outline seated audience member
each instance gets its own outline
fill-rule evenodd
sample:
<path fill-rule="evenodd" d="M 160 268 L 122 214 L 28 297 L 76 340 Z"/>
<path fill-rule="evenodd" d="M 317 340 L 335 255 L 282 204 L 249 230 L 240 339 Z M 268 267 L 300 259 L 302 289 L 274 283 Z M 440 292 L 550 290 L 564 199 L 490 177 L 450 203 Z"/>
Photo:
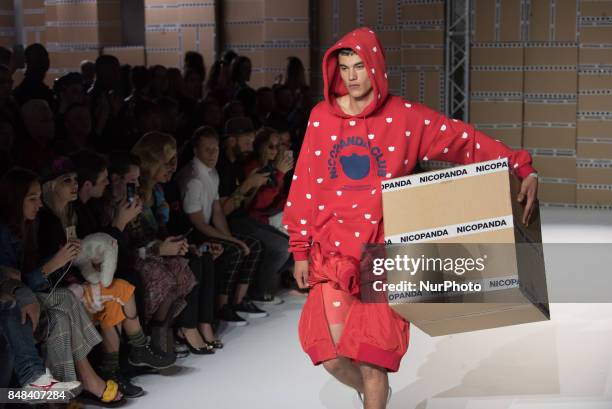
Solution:
<path fill-rule="evenodd" d="M 275 109 L 275 100 L 274 93 L 271 88 L 267 87 L 262 87 L 257 90 L 256 94 L 255 109 L 253 116 L 254 123 L 256 128 L 258 129 L 263 126 L 268 117 Z"/>
<path fill-rule="evenodd" d="M 40 170 L 50 163 L 55 156 L 54 152 L 51 145 L 55 134 L 55 126 L 53 114 L 47 102 L 41 99 L 29 99 L 22 107 L 22 117 L 27 133 L 27 137 L 16 140 L 15 153 L 17 164 L 26 168 L 34 170 Z"/>
<path fill-rule="evenodd" d="M 51 372 L 46 372 L 40 382 L 52 384 L 56 379 L 70 383 L 69 389 L 77 389 L 76 380 L 80 380 L 84 391 L 80 399 L 87 399 L 98 405 L 115 407 L 125 402 L 116 382 L 110 380 L 104 381 L 94 370 L 88 360 L 87 356 L 94 346 L 102 341 L 84 307 L 68 289 L 52 287 L 49 279 L 54 272 L 61 274 L 63 269 L 77 257 L 79 249 L 75 243 L 66 244 L 44 261 L 39 261 L 34 222 L 41 207 L 41 186 L 36 175 L 29 170 L 14 168 L 4 175 L 0 184 L 0 214 L 2 218 L 2 224 L 0 228 L 0 265 L 20 271 L 23 282 L 36 293 L 38 303 L 48 318 L 46 328 L 41 328 L 36 337 L 45 343 L 47 354 L 46 361 Z M 38 326 L 32 320 L 32 331 Z M 33 313 L 29 318 L 36 318 Z"/>
<path fill-rule="evenodd" d="M 183 209 L 196 230 L 213 242 L 223 245 L 223 252 L 217 260 L 219 283 L 217 303 L 219 318 L 231 325 L 246 325 L 247 323 L 240 315 L 250 318 L 266 317 L 267 313 L 256 306 L 246 297 L 250 285 L 257 270 L 261 255 L 261 243 L 249 236 L 236 235 L 230 231 L 219 201 L 218 190 L 219 178 L 215 167 L 219 153 L 218 136 L 215 130 L 209 127 L 203 127 L 196 130 L 192 139 L 194 158 L 181 171 L 177 177 L 181 190 Z M 230 305 L 230 294 L 235 294 Z"/>
<path fill-rule="evenodd" d="M 204 341 L 203 334 L 205 330 L 211 335 L 214 309 L 214 277 L 215 273 L 212 254 L 208 252 L 201 253 L 196 245 L 189 245 L 189 253 L 185 255 L 189 262 L 189 267 L 196 280 L 196 285 L 185 298 L 186 306 L 177 318 L 176 340 L 179 345 L 179 350 L 186 346 L 192 354 L 205 355 L 214 353 L 215 344 Z M 176 171 L 177 158 L 173 157 L 164 169 L 163 177 L 168 179 L 164 183 L 158 182 L 152 207 L 161 235 L 178 234 L 184 234 L 186 230 L 171 230 L 171 216 L 177 217 L 184 215 L 172 210 L 172 204 L 176 202 L 177 208 L 179 199 L 178 187 L 171 177 Z M 159 133 L 150 135 L 149 142 L 142 145 L 154 149 L 161 149 L 163 145 L 175 147 L 175 142 L 170 135 Z M 173 196 L 167 196 L 168 191 Z M 217 341 L 217 346 L 222 345 Z M 154 174 L 154 171 L 146 173 Z"/>
<path fill-rule="evenodd" d="M 25 50 L 25 55 L 26 69 L 24 78 L 20 84 L 12 91 L 14 96 L 19 105 L 23 105 L 30 100 L 35 99 L 42 99 L 52 106 L 54 101 L 53 93 L 49 87 L 44 82 L 46 75 L 50 65 L 49 54 L 43 45 L 35 43 L 28 46 Z"/>
<path fill-rule="evenodd" d="M 11 76 L 16 70 L 17 68 L 17 63 L 15 59 L 14 53 L 9 49 L 5 47 L 0 46 L 0 65 L 5 65 L 10 71 Z"/>
<path fill-rule="evenodd" d="M 173 362 L 169 361 L 167 357 L 154 350 L 144 336 L 137 314 L 134 296 L 130 296 L 123 304 L 110 301 L 104 303 L 104 312 L 97 314 L 96 318 L 105 315 L 99 320 L 102 331 L 104 356 L 100 369 L 102 374 L 117 381 L 123 394 L 128 397 L 142 396 L 142 388 L 133 385 L 120 369 L 118 365 L 119 339 L 114 327 L 124 330 L 131 348 L 128 360 L 132 365 L 160 369 L 170 366 Z M 115 223 L 107 227 L 102 227 L 101 212 L 97 211 L 95 202 L 103 197 L 109 183 L 108 178 L 108 164 L 105 158 L 95 152 L 87 151 L 80 151 L 71 156 L 77 174 L 79 186 L 78 197 L 73 203 L 73 207 L 77 221 L 76 226 L 77 236 L 83 238 L 90 234 L 101 232 L 107 233 L 119 242 L 123 240 L 123 231 L 128 223 L 137 218 L 142 210 L 142 203 L 137 197 L 130 203 L 125 202 L 119 209 Z M 134 287 L 116 276 L 110 287 L 101 290 L 101 296 L 112 295 L 115 286 L 129 294 Z M 111 327 L 107 317 L 112 313 L 118 318 L 124 317 L 124 321 Z M 122 306 L 122 312 L 117 309 Z"/>
<path fill-rule="evenodd" d="M 162 97 L 153 101 L 159 106 L 160 127 L 160 131 L 171 135 L 178 139 L 177 133 L 179 125 L 179 117 L 180 115 L 178 102 L 170 97 Z M 179 147 L 181 144 L 179 140 Z"/>
<path fill-rule="evenodd" d="M 224 143 L 217 165 L 217 170 L 219 174 L 219 188 L 220 204 L 227 219 L 232 233 L 253 237 L 261 242 L 263 246 L 263 253 L 260 268 L 254 279 L 250 294 L 253 300 L 265 303 L 281 303 L 280 299 L 271 295 L 276 292 L 280 277 L 280 273 L 289 259 L 288 246 L 288 238 L 269 225 L 260 223 L 249 217 L 246 211 L 258 190 L 270 180 L 271 173 L 266 169 L 255 168 L 247 176 L 244 172 L 244 160 L 253 150 L 253 144 L 255 133 L 251 119 L 246 118 L 236 118 L 226 122 Z"/>
<path fill-rule="evenodd" d="M 195 69 L 187 69 L 184 74 L 185 94 L 188 97 L 195 103 L 196 103 L 202 98 L 203 94 L 203 83 L 204 79 L 200 71 Z"/>
<path fill-rule="evenodd" d="M 234 118 L 243 117 L 247 114 L 245 108 L 241 102 L 237 100 L 231 100 L 226 104 L 224 105 L 223 110 L 223 120 L 226 122 Z"/>
<path fill-rule="evenodd" d="M 58 133 L 58 137 L 54 140 L 53 149 L 58 155 L 64 156 L 82 149 L 88 149 L 92 148 L 92 122 L 91 115 L 88 105 L 80 103 L 72 105 L 66 108 L 65 112 L 61 117 L 62 121 L 61 128 L 63 131 Z"/>
<path fill-rule="evenodd" d="M 140 159 L 140 167 L 129 167 L 130 174 L 112 174 L 114 202 L 119 203 L 125 197 L 127 190 L 126 179 L 137 185 L 143 202 L 143 211 L 135 221 L 129 224 L 126 229 L 128 250 L 135 255 L 134 267 L 140 274 L 145 290 L 145 322 L 150 322 L 154 343 L 158 348 L 167 353 L 174 354 L 174 338 L 172 332 L 172 326 L 175 319 L 186 306 L 186 297 L 197 284 L 194 274 L 190 269 L 189 260 L 184 257 L 190 250 L 186 238 L 171 236 L 166 237 L 158 218 L 168 214 L 169 209 L 163 195 L 161 184 L 166 183 L 170 180 L 176 162 L 176 142 L 171 136 L 157 132 L 144 134 L 131 151 Z"/>
<path fill-rule="evenodd" d="M 211 67 L 209 75 L 205 85 L 205 93 L 204 98 L 208 99 L 209 98 L 217 101 L 220 107 L 225 105 L 231 99 L 231 91 L 229 87 L 229 82 L 227 66 L 222 60 L 217 60 Z"/>
<path fill-rule="evenodd" d="M 83 81 L 83 77 L 78 72 L 70 72 L 58 78 L 54 81 L 54 92 L 56 97 L 55 104 L 55 112 L 60 115 L 64 114 L 67 108 L 75 104 L 81 104 L 86 102 L 86 96 Z"/>
<path fill-rule="evenodd" d="M 16 135 L 15 134 L 15 130 L 12 123 L 2 115 L 0 115 L 0 176 L 13 167 L 14 161 L 12 152 Z"/>
<path fill-rule="evenodd" d="M 258 188 L 248 206 L 247 213 L 252 218 L 263 224 L 269 224 L 286 234 L 281 222 L 283 209 L 286 202 L 284 183 L 285 176 L 293 167 L 293 152 L 281 149 L 279 136 L 273 128 L 261 128 L 256 134 L 253 153 L 247 159 L 244 166 L 244 173 L 248 174 L 257 169 L 263 169 L 270 172 L 270 176 L 266 184 Z"/>
<path fill-rule="evenodd" d="M 83 78 L 83 82 L 84 88 L 86 92 L 90 89 L 93 84 L 95 79 L 96 73 L 95 63 L 91 61 L 87 60 L 83 60 L 80 65 L 81 74 Z"/>
<path fill-rule="evenodd" d="M 120 339 L 115 327 L 125 332 L 131 347 L 128 359 L 131 365 L 160 369 L 171 366 L 174 362 L 173 357 L 155 351 L 144 336 L 138 317 L 133 293 L 135 288 L 126 281 L 115 277 L 108 287 L 89 284 L 76 271 L 72 273 L 70 289 L 80 296 L 94 323 L 100 326 L 103 341 L 102 345 L 103 355 L 100 371 L 102 375 L 117 382 L 122 393 L 130 398 L 143 395 L 142 389 L 134 385 L 119 369 L 119 349 Z M 43 197 L 44 207 L 40 214 L 38 247 L 40 255 L 43 259 L 69 243 L 79 246 L 79 240 L 67 237 L 67 231 L 74 229 L 77 238 L 79 229 L 78 214 L 73 203 L 80 203 L 79 208 L 86 206 L 82 199 L 91 199 L 92 195 L 100 197 L 108 183 L 106 163 L 99 159 L 91 158 L 92 166 L 103 167 L 96 175 L 95 186 L 89 178 L 84 184 L 82 189 L 78 191 L 78 177 L 74 165 L 70 159 L 61 157 L 55 161 L 45 177 L 43 188 Z M 84 232 L 89 235 L 98 231 Z"/>
<path fill-rule="evenodd" d="M 102 153 L 106 153 L 118 148 L 114 145 L 122 142 L 123 130 L 125 126 L 120 115 L 120 111 L 123 103 L 124 98 L 122 94 L 121 83 L 121 71 L 120 64 L 117 58 L 111 55 L 102 55 L 97 58 L 95 63 L 96 75 L 94 83 L 88 91 L 90 106 L 92 114 L 94 139 L 93 143 L 97 150 Z"/>
<path fill-rule="evenodd" d="M 66 390 L 71 398 L 75 396 L 81 391 L 81 383 L 77 381 L 61 382 L 53 378 L 50 371 L 45 365 L 36 347 L 37 342 L 34 335 L 39 323 L 41 306 L 32 290 L 21 281 L 21 273 L 14 268 L 2 265 L 0 269 L 0 326 L 2 337 L 9 344 L 10 356 L 14 361 L 14 370 L 19 386 L 27 390 Z M 9 194 L 15 205 L 9 205 L 8 200 L 4 199 L 0 208 L 0 257 L 3 263 L 10 258 L 15 246 L 19 245 L 24 235 L 29 235 L 32 223 L 41 200 L 36 196 L 36 188 L 31 186 L 36 180 L 36 176 L 29 171 L 15 169 L 4 176 L 0 182 L 0 193 Z M 7 387 L 11 372 L 3 374 L 0 386 Z M 6 368 L 10 370 L 13 366 L 9 363 Z M 3 359 L 3 366 L 10 361 Z M 20 223 L 12 217 L 19 218 Z"/>
<path fill-rule="evenodd" d="M 152 100 L 163 97 L 165 96 L 168 90 L 169 83 L 168 82 L 167 71 L 165 67 L 161 65 L 154 65 L 153 67 L 149 68 L 151 81 L 149 88 L 149 98 Z"/>

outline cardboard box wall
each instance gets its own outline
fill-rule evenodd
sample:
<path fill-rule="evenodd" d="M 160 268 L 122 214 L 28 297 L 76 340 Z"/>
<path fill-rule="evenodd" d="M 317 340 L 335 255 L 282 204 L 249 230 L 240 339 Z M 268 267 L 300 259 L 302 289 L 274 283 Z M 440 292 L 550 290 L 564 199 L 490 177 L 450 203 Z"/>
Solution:
<path fill-rule="evenodd" d="M 479 172 L 478 164 L 409 176 L 383 182 L 383 208 L 386 240 L 398 243 L 411 232 L 434 231 L 450 226 L 485 220 L 504 220 L 508 223 L 497 229 L 476 230 L 470 234 L 453 236 L 452 227 L 448 227 L 451 237 L 419 240 L 428 243 L 517 243 L 527 239 L 534 243 L 541 243 L 539 216 L 527 228 L 519 222 L 523 210 L 515 199 L 519 184 L 518 180 L 509 174 L 507 160 L 487 162 L 489 164 L 506 165 L 490 172 Z M 525 253 L 515 254 L 514 262 L 507 264 L 507 275 L 516 274 L 521 282 L 521 287 L 529 289 L 526 293 L 517 288 L 483 294 L 484 303 L 413 303 L 391 304 L 391 308 L 425 332 L 433 336 L 484 329 L 549 319 L 546 283 L 543 258 L 534 256 L 534 252 L 524 259 Z M 440 181 L 420 182 L 424 176 L 465 169 L 470 175 L 444 178 Z M 411 179 L 413 184 L 403 188 L 389 188 L 395 181 Z M 419 218 L 408 218 L 405 214 L 419 214 Z M 506 272 L 492 269 L 502 277 Z M 505 302 L 491 302 L 501 299 Z"/>

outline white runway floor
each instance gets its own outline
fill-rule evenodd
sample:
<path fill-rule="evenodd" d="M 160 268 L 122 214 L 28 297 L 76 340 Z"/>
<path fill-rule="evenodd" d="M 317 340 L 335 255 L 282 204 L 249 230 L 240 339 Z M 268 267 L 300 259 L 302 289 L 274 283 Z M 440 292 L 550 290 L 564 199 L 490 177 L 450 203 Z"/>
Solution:
<path fill-rule="evenodd" d="M 551 304 L 551 321 L 434 338 L 412 326 L 410 344 L 399 373 L 389 376 L 394 392 L 389 409 L 612 409 L 612 304 Z M 225 331 L 221 334 L 226 347 L 212 356 L 189 357 L 180 361 L 177 369 L 163 375 L 149 375 L 136 378 L 135 382 L 148 390 L 146 395 L 129 403 L 126 407 L 135 408 L 283 409 L 358 408 L 354 391 L 336 382 L 320 367 L 314 367 L 298 345 L 297 324 L 304 296 L 285 294 L 285 304 L 268 308 L 271 317 L 251 321 L 249 326 Z M 545 242 L 585 242 L 612 243 L 612 212 L 556 209 L 543 209 L 543 233 Z M 600 267 L 612 273 L 612 265 L 604 265 L 602 260 Z"/>

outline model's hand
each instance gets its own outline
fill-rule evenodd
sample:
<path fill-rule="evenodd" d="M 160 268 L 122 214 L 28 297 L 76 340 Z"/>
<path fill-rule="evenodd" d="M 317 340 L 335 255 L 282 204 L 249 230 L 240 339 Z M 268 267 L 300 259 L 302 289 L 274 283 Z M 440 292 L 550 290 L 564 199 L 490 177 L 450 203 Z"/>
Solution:
<path fill-rule="evenodd" d="M 294 277 L 300 289 L 304 289 L 309 287 L 308 280 L 308 275 L 309 263 L 306 259 L 302 261 L 295 261 L 294 268 Z"/>
<path fill-rule="evenodd" d="M 537 177 L 533 176 L 528 176 L 522 181 L 520 191 L 517 197 L 517 202 L 524 204 L 524 208 L 522 220 L 523 224 L 528 225 L 534 210 L 538 203 L 537 199 L 538 181 Z"/>

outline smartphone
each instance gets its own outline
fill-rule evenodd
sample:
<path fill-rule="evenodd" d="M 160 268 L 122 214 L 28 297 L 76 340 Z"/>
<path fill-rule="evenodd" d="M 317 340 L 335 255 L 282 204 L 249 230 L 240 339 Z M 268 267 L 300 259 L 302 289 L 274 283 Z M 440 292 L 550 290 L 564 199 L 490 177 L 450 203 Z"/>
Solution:
<path fill-rule="evenodd" d="M 210 248 L 208 244 L 204 243 L 199 247 L 199 251 L 202 253 L 204 253 L 210 251 Z"/>
<path fill-rule="evenodd" d="M 285 151 L 285 154 L 287 158 L 292 160 L 294 159 L 294 155 L 292 150 L 289 150 Z"/>
<path fill-rule="evenodd" d="M 67 241 L 77 239 L 76 228 L 76 226 L 69 226 L 67 227 L 66 228 L 66 235 Z"/>
<path fill-rule="evenodd" d="M 127 183 L 126 186 L 126 193 L 127 201 L 128 203 L 132 203 L 135 199 L 136 195 L 136 184 L 134 183 Z"/>
<path fill-rule="evenodd" d="M 176 237 L 173 241 L 179 241 L 183 240 L 189 236 L 192 232 L 193 231 L 193 227 L 187 231 L 187 232 L 182 235 Z"/>

